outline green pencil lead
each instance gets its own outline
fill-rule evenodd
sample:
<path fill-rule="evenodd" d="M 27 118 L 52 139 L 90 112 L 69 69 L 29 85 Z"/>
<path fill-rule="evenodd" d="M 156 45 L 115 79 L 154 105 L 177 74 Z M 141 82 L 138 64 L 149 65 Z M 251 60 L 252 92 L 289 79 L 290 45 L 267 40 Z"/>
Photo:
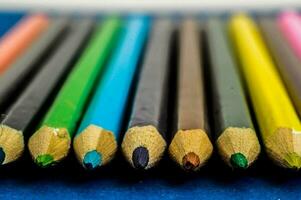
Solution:
<path fill-rule="evenodd" d="M 235 168 L 246 169 L 248 166 L 248 161 L 245 156 L 241 153 L 236 153 L 232 155 L 230 159 L 231 165 Z"/>
<path fill-rule="evenodd" d="M 3 163 L 5 159 L 5 151 L 4 153 L 3 148 L 0 148 L 0 164 L 4 164 Z"/>
<path fill-rule="evenodd" d="M 84 167 L 89 170 L 92 170 L 100 166 L 101 166 L 102 158 L 101 154 L 99 153 L 95 150 L 89 152 L 84 156 L 83 163 Z"/>
<path fill-rule="evenodd" d="M 54 164 L 54 161 L 53 156 L 49 155 L 50 154 L 46 154 L 44 155 L 40 155 L 36 158 L 35 163 L 36 161 L 37 165 L 44 168 L 44 167 L 48 167 Z"/>

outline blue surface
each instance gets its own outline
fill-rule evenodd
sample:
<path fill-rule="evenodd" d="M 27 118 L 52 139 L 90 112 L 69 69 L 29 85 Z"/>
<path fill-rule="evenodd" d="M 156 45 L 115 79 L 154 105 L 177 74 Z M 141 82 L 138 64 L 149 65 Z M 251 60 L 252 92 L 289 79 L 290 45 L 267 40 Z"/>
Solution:
<path fill-rule="evenodd" d="M 150 19 L 146 16 L 141 16 L 137 15 L 128 17 L 124 25 L 120 39 L 120 41 L 111 58 L 103 74 L 90 103 L 81 123 L 78 133 L 80 133 L 91 124 L 99 126 L 114 133 L 117 140 L 118 138 L 123 120 L 124 112 L 126 110 L 128 95 L 131 88 L 131 84 L 138 66 L 138 62 L 145 42 L 147 37 L 150 24 Z"/>
<path fill-rule="evenodd" d="M 221 163 L 215 159 L 211 160 L 209 164 L 198 173 L 188 175 L 177 169 L 169 160 L 165 159 L 158 168 L 146 174 L 135 173 L 132 169 L 129 169 L 127 163 L 119 158 L 110 165 L 100 170 L 92 172 L 87 172 L 83 171 L 76 161 L 70 158 L 61 165 L 56 168 L 45 170 L 38 169 L 26 160 L 18 164 L 23 166 L 23 168 L 16 166 L 12 168 L 2 169 L 0 177 L 0 199 L 66 199 L 72 199 L 76 200 L 85 199 L 145 199 L 214 199 L 301 199 L 301 178 L 300 173 L 290 172 L 271 166 L 269 161 L 265 161 L 265 156 L 257 165 L 246 173 L 235 173 L 228 169 Z"/>
<path fill-rule="evenodd" d="M 10 28 L 16 24 L 20 19 L 23 15 L 23 13 L 17 12 L 0 12 L 0 37 L 2 37 L 6 32 L 10 30 Z"/>

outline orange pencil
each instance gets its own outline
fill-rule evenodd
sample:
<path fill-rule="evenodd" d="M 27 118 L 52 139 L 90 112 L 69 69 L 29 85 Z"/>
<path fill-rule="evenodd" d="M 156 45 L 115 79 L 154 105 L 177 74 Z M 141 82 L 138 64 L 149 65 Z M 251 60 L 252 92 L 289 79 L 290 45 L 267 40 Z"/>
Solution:
<path fill-rule="evenodd" d="M 25 17 L 11 30 L 6 34 L 4 36 L 0 41 L 0 75 L 16 60 L 18 56 L 24 52 L 26 48 L 30 46 L 30 45 L 47 27 L 49 23 L 48 16 L 41 14 L 35 14 Z"/>

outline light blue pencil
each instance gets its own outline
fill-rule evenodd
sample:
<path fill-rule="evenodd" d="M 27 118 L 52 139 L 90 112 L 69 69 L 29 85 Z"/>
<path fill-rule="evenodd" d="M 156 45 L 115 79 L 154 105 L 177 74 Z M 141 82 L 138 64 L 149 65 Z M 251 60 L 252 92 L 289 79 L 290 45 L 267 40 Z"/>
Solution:
<path fill-rule="evenodd" d="M 79 129 L 74 139 L 73 148 L 74 146 L 75 153 L 80 163 L 87 169 L 93 169 L 106 164 L 113 158 L 117 148 L 117 140 L 118 140 L 123 119 L 124 112 L 127 104 L 128 95 L 130 91 L 132 81 L 134 77 L 143 46 L 146 40 L 150 24 L 150 19 L 146 16 L 132 15 L 127 18 L 121 35 L 120 42 L 117 47 L 102 76 L 82 121 Z"/>

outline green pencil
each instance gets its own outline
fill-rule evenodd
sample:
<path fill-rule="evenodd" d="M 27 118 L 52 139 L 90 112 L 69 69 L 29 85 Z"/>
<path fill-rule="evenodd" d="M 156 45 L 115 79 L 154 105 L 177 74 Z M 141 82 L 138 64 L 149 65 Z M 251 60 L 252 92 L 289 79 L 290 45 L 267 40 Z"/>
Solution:
<path fill-rule="evenodd" d="M 98 76 L 102 69 L 106 60 L 114 46 L 119 30 L 121 23 L 118 17 L 110 17 L 98 26 L 82 55 L 76 64 L 73 70 L 67 79 L 50 108 L 45 117 L 42 121 L 40 129 L 33 134 L 29 140 L 28 144 L 30 153 L 36 163 L 41 167 L 46 167 L 54 164 L 66 157 L 70 148 L 71 139 L 73 136 L 76 126 L 80 119 L 89 96 L 96 81 Z"/>

